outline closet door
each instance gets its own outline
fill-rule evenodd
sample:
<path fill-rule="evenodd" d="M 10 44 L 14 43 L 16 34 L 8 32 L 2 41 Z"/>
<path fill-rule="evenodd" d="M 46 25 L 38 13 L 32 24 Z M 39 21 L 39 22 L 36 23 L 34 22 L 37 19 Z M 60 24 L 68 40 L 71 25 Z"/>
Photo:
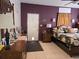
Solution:
<path fill-rule="evenodd" d="M 32 13 L 28 13 L 27 16 L 27 31 L 28 41 L 38 41 L 38 37 L 39 29 L 39 14 Z"/>

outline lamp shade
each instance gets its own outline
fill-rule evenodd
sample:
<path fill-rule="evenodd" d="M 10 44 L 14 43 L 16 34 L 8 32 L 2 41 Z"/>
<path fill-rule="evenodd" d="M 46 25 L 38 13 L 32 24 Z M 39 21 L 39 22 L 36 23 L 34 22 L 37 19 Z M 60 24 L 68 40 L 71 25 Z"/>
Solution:
<path fill-rule="evenodd" d="M 51 24 L 47 24 L 46 26 L 47 28 L 51 28 L 53 26 Z"/>

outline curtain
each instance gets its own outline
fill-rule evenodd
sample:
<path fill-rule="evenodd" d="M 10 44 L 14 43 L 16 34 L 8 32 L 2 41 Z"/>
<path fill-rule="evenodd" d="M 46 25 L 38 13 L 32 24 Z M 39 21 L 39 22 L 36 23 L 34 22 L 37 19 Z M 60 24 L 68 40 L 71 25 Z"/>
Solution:
<path fill-rule="evenodd" d="M 66 26 L 71 25 L 71 13 L 59 13 L 58 15 L 57 22 L 57 26 L 65 25 Z"/>

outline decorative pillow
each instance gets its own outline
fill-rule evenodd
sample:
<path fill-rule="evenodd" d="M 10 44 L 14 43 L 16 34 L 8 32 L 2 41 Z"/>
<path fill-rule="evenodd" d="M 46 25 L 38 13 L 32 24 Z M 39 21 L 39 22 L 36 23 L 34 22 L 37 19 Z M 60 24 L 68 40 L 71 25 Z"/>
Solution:
<path fill-rule="evenodd" d="M 67 28 L 63 28 L 64 32 L 64 33 L 68 33 L 68 29 Z"/>
<path fill-rule="evenodd" d="M 67 28 L 68 27 L 63 25 L 61 26 L 60 27 L 60 32 L 66 32 L 64 33 L 68 32 Z"/>
<path fill-rule="evenodd" d="M 72 28 L 68 28 L 68 32 L 71 33 L 75 33 L 74 29 Z"/>
<path fill-rule="evenodd" d="M 78 28 L 73 28 L 75 33 L 79 32 L 78 31 Z"/>
<path fill-rule="evenodd" d="M 64 32 L 63 29 L 58 29 L 58 32 L 63 33 Z"/>

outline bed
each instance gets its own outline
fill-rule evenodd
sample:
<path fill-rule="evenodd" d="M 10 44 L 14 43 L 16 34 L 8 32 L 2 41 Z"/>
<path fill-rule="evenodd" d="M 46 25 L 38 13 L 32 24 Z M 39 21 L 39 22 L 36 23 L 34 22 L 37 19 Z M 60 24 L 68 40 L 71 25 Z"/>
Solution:
<path fill-rule="evenodd" d="M 66 52 L 71 56 L 74 56 L 79 55 L 79 35 L 78 31 L 72 32 L 66 32 L 62 31 L 58 32 L 58 30 L 54 29 L 53 30 L 53 40 L 52 38 L 53 42 L 54 42 Z"/>

